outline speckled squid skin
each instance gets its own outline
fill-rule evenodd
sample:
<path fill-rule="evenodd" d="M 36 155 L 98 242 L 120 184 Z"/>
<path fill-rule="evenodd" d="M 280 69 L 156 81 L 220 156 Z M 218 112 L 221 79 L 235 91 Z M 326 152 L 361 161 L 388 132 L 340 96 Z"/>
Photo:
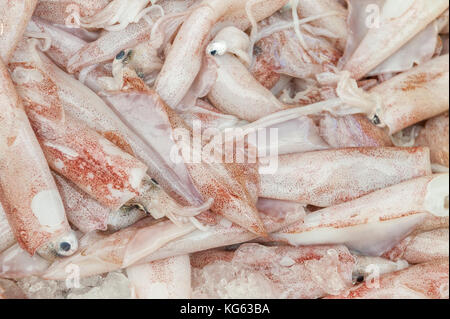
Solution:
<path fill-rule="evenodd" d="M 389 251 L 384 254 L 383 256 L 394 261 L 401 259 L 405 260 L 411 264 L 419 264 L 449 257 L 449 228 L 442 228 L 416 234 L 410 235 Z"/>
<path fill-rule="evenodd" d="M 434 1 L 420 0 L 408 0 L 403 7 L 403 11 L 395 7 L 396 0 L 388 0 L 381 9 L 380 26 L 370 28 L 363 40 L 342 69 L 349 71 L 354 79 L 360 79 L 392 55 L 437 17 L 448 8 L 449 4 L 448 0 L 438 0 Z"/>
<path fill-rule="evenodd" d="M 444 186 L 449 174 L 436 174 L 412 179 L 371 193 L 351 201 L 319 210 L 307 215 L 303 222 L 295 224 L 278 233 L 270 235 L 274 239 L 288 242 L 293 245 L 334 244 L 345 244 L 352 249 L 371 256 L 380 256 L 397 244 L 413 231 L 415 227 L 425 220 L 429 215 L 438 216 L 448 216 L 448 208 L 445 208 L 445 194 L 437 192 L 439 195 L 433 197 L 433 207 L 430 207 L 430 195 L 434 194 L 433 186 L 437 182 Z"/>
<path fill-rule="evenodd" d="M 449 55 L 447 54 L 433 59 L 425 63 L 415 67 L 408 71 L 400 74 L 384 82 L 370 90 L 370 94 L 380 96 L 382 101 L 381 110 L 377 114 L 382 123 L 388 127 L 391 135 L 407 127 L 445 112 L 449 110 Z"/>
<path fill-rule="evenodd" d="M 36 250 L 58 235 L 62 235 L 70 230 L 65 214 L 63 204 L 43 153 L 29 122 L 6 68 L 0 60 L 0 106 L 2 108 L 0 117 L 0 199 L 16 238 L 20 245 L 31 254 L 35 254 Z"/>
<path fill-rule="evenodd" d="M 34 15 L 45 19 L 54 23 L 65 25 L 67 18 L 73 9 L 78 8 L 81 17 L 86 16 L 86 17 L 94 15 L 100 11 L 106 6 L 107 6 L 110 0 L 39 0 L 35 10 Z"/>
<path fill-rule="evenodd" d="M 146 173 L 147 167 L 132 156 L 125 152 L 80 121 L 65 113 L 58 95 L 58 89 L 53 80 L 42 70 L 38 66 L 21 62 L 17 62 L 13 60 L 10 64 L 11 74 L 19 94 L 23 100 L 25 109 L 48 162 L 52 169 L 65 177 L 105 206 L 114 210 L 118 209 L 131 199 L 138 195 L 142 180 Z M 32 40 L 21 44 L 17 54 L 26 54 L 29 47 L 35 45 Z"/>
<path fill-rule="evenodd" d="M 14 244 L 16 240 L 15 239 L 14 234 L 10 226 L 9 225 L 5 212 L 0 202 L 0 253 Z"/>
<path fill-rule="evenodd" d="M 337 296 L 329 296 L 328 299 L 449 299 L 449 293 L 448 287 L 449 283 L 449 258 L 417 265 L 392 273 L 381 276 L 378 280 L 367 283 L 362 283 Z"/>
<path fill-rule="evenodd" d="M 201 67 L 203 53 L 209 39 L 210 32 L 217 21 L 227 15 L 240 14 L 245 14 L 245 8 L 247 3 L 252 2 L 257 2 L 264 3 L 264 5 L 254 5 L 253 10 L 257 11 L 254 15 L 255 18 L 261 20 L 270 15 L 286 4 L 287 0 L 256 1 L 252 0 L 215 0 L 211 1 L 202 1 L 200 5 L 195 9 L 185 21 L 179 30 L 156 82 L 155 89 L 164 101 L 171 107 L 176 107 L 188 91 L 199 71 Z M 182 62 L 187 60 L 191 62 L 187 64 Z M 178 65 L 185 65 L 180 69 Z"/>
<path fill-rule="evenodd" d="M 0 57 L 4 63 L 7 63 L 11 57 L 18 43 L 22 37 L 28 23 L 32 15 L 38 1 L 36 0 L 5 0 L 0 2 Z"/>
<path fill-rule="evenodd" d="M 431 166 L 429 158 L 429 150 L 425 148 L 346 148 L 342 149 L 283 155 L 278 158 L 278 168 L 276 174 L 264 174 L 260 176 L 260 185 L 259 196 L 269 198 L 294 201 L 321 207 L 331 206 L 352 200 L 378 189 L 384 188 L 413 178 L 431 174 Z"/>
<path fill-rule="evenodd" d="M 415 145 L 418 146 L 425 146 L 430 148 L 431 162 L 444 166 L 449 167 L 449 116 L 448 112 L 446 113 L 428 120 L 425 124 L 424 128 L 420 130 L 418 137 L 416 138 Z"/>

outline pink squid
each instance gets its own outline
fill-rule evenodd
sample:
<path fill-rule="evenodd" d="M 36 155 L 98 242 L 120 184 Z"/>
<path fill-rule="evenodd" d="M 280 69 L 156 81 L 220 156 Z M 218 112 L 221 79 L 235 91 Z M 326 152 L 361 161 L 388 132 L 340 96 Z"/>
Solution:
<path fill-rule="evenodd" d="M 344 64 L 343 69 L 349 71 L 354 79 L 358 79 L 362 78 L 399 50 L 403 46 L 444 12 L 448 8 L 449 4 L 446 0 L 429 1 L 423 0 L 414 0 L 402 1 L 400 6 L 396 0 L 388 0 L 384 1 L 365 1 L 351 2 L 350 11 L 352 11 L 352 4 L 360 5 L 362 7 L 354 10 L 365 10 L 371 14 L 362 15 L 361 22 L 355 21 L 349 21 L 358 24 L 350 28 L 356 32 L 361 32 L 367 29 L 367 33 L 356 37 L 363 38 L 359 44 L 352 43 L 355 39 L 350 39 L 346 49 L 351 51 L 345 54 L 349 55 Z M 419 40 L 419 45 L 423 45 L 423 41 Z M 425 42 L 430 37 L 426 35 Z M 433 39 L 436 40 L 437 31 Z M 391 71 L 403 71 L 403 69 Z"/>
<path fill-rule="evenodd" d="M 187 93 L 195 78 L 200 70 L 204 51 L 209 40 L 210 32 L 213 28 L 214 24 L 228 15 L 246 14 L 254 21 L 259 21 L 272 14 L 286 4 L 287 0 L 273 0 L 269 1 L 251 0 L 228 0 L 224 1 L 220 0 L 202 1 L 189 15 L 184 22 L 177 34 L 169 51 L 162 69 L 155 83 L 155 89 L 164 101 L 171 107 L 176 107 Z M 184 67 L 180 69 L 177 67 L 187 60 L 191 62 Z M 244 29 L 250 26 L 247 24 Z"/>
<path fill-rule="evenodd" d="M 51 259 L 55 254 L 64 255 L 71 255 L 77 248 L 77 240 L 68 223 L 61 198 L 43 153 L 12 82 L 8 72 L 0 60 L 0 79 L 1 83 L 0 98 L 2 108 L 0 120 L 0 157 L 0 199 L 9 222 L 20 245 L 32 255 L 37 251 Z"/>
<path fill-rule="evenodd" d="M 410 233 L 430 214 L 441 217 L 448 216 L 448 174 L 439 174 L 412 179 L 371 193 L 351 201 L 319 210 L 307 215 L 303 222 L 293 225 L 278 233 L 270 235 L 273 239 L 287 242 L 294 245 L 339 244 L 344 244 L 351 249 L 362 253 L 366 255 L 379 256 L 396 245 Z"/>
<path fill-rule="evenodd" d="M 449 228 L 442 228 L 416 234 L 410 235 L 389 251 L 382 255 L 385 257 L 395 261 L 401 259 L 405 260 L 411 264 L 417 264 L 424 263 L 439 259 L 448 259 L 449 253 Z"/>
<path fill-rule="evenodd" d="M 269 198 L 294 201 L 321 207 L 326 207 L 335 205 L 358 198 L 375 190 L 384 188 L 413 178 L 432 174 L 429 158 L 429 150 L 425 148 L 350 148 L 346 149 L 330 150 L 286 155 L 278 157 L 278 168 L 275 174 L 260 174 L 260 183 L 259 196 Z"/>

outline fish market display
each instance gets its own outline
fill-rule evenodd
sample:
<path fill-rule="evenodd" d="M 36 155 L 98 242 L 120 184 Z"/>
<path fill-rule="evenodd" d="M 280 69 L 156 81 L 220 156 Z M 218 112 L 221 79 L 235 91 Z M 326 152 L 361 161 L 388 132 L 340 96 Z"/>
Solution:
<path fill-rule="evenodd" d="M 0 0 L 0 299 L 424 299 L 449 299 L 449 0 Z"/>

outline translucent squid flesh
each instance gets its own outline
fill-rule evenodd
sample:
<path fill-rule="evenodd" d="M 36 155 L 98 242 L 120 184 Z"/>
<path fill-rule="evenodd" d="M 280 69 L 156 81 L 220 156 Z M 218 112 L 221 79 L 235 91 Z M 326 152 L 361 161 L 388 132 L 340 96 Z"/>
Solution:
<path fill-rule="evenodd" d="M 298 223 L 289 227 L 284 231 L 270 235 L 275 239 L 285 241 L 293 245 L 336 244 L 344 244 L 348 247 L 365 255 L 379 256 L 393 247 L 410 233 L 430 214 L 437 216 L 448 216 L 448 173 L 417 178 L 373 192 L 357 199 L 317 211 L 306 216 L 303 223 Z"/>
<path fill-rule="evenodd" d="M 176 107 L 188 91 L 200 69 L 202 61 L 202 55 L 206 46 L 209 41 L 209 35 L 215 23 L 224 16 L 236 12 L 245 12 L 246 6 L 250 6 L 254 2 L 262 3 L 262 1 L 246 0 L 247 1 L 235 0 L 216 0 L 212 1 L 204 1 L 190 13 L 178 32 L 155 84 L 155 89 L 164 101 L 171 107 Z M 274 0 L 272 1 L 264 1 L 265 6 L 252 6 L 249 11 L 255 10 L 266 13 L 264 17 L 254 13 L 253 17 L 263 19 L 282 7 L 288 0 Z M 181 69 L 176 67 L 187 60 L 191 62 Z"/>
<path fill-rule="evenodd" d="M 36 0 L 16 0 L 14 1 L 4 1 L 0 2 L 0 57 L 4 63 L 7 63 L 12 56 L 17 45 L 21 39 L 38 1 Z"/>
<path fill-rule="evenodd" d="M 448 1 L 444 0 L 440 0 L 431 2 L 424 0 L 413 0 L 403 1 L 400 8 L 396 0 L 387 0 L 378 2 L 378 15 L 362 41 L 346 63 L 343 69 L 349 71 L 354 79 L 359 79 L 363 77 L 401 48 L 405 44 L 421 31 L 447 9 L 449 5 Z M 387 33 L 392 36 L 386 37 Z"/>
<path fill-rule="evenodd" d="M 67 276 L 65 269 L 67 265 L 76 264 L 79 268 L 81 277 L 85 277 L 115 270 L 129 267 L 148 255 L 158 250 L 159 248 L 172 241 L 195 230 L 195 226 L 191 224 L 185 224 L 178 226 L 171 222 L 166 220 L 157 221 L 147 218 L 133 225 L 112 234 L 107 234 L 96 232 L 89 233 L 80 239 L 80 250 L 70 258 L 60 259 L 54 262 L 50 267 L 42 276 L 44 279 L 63 279 Z"/>
<path fill-rule="evenodd" d="M 381 276 L 378 280 L 374 280 L 360 284 L 339 295 L 327 297 L 337 299 L 448 299 L 449 295 L 448 285 L 449 279 L 449 258 L 417 265 L 395 272 Z"/>
<path fill-rule="evenodd" d="M 32 255 L 37 251 L 45 255 L 59 254 L 64 255 L 71 255 L 77 248 L 77 240 L 68 223 L 60 195 L 42 151 L 11 80 L 8 71 L 0 60 L 0 79 L 1 83 L 0 98 L 2 108 L 0 120 L 0 134 L 1 138 L 0 147 L 0 177 L 1 201 L 9 222 L 20 245 Z"/>
<path fill-rule="evenodd" d="M 392 260 L 396 261 L 400 259 L 406 260 L 409 264 L 419 264 L 439 259 L 448 259 L 449 255 L 449 228 L 443 228 L 417 234 L 411 235 L 407 237 L 392 249 L 384 254 L 383 256 Z"/>
<path fill-rule="evenodd" d="M 0 278 L 18 279 L 27 277 L 32 276 L 39 276 L 43 274 L 49 266 L 50 262 L 36 254 L 32 256 L 27 252 L 22 249 L 17 243 L 0 254 Z"/>
<path fill-rule="evenodd" d="M 241 171 L 242 167 L 252 165 L 232 163 L 208 163 L 202 160 L 201 156 L 191 143 L 192 131 L 173 110 L 168 107 L 154 91 L 144 92 L 114 93 L 109 94 L 107 98 L 116 102 L 112 107 L 129 123 L 133 123 L 136 132 L 147 140 L 160 145 L 154 147 L 159 150 L 161 154 L 165 154 L 166 158 L 171 158 L 174 149 L 181 150 L 181 160 L 176 160 L 188 170 L 193 185 L 202 195 L 205 200 L 212 198 L 214 201 L 211 207 L 211 211 L 224 216 L 234 222 L 258 234 L 264 234 L 264 228 L 255 207 L 257 193 L 252 196 L 247 187 L 251 182 L 256 189 L 258 175 L 255 169 L 251 176 L 248 172 L 244 175 Z M 146 122 L 141 119 L 152 119 L 152 123 Z M 196 162 L 196 156 L 200 156 L 200 161 Z M 247 182 L 243 182 L 243 175 L 247 178 Z M 200 148 L 203 146 L 200 141 Z M 128 101 L 133 101 L 132 105 Z"/>
<path fill-rule="evenodd" d="M 217 225 L 211 226 L 205 231 L 197 230 L 176 240 L 170 242 L 153 253 L 149 255 L 138 263 L 148 262 L 174 256 L 201 251 L 224 246 L 237 244 L 258 238 L 258 236 L 232 223 L 224 218 Z M 301 223 L 305 215 L 304 205 L 292 202 L 266 199 L 259 199 L 257 203 L 257 207 L 261 215 L 265 228 L 268 233 L 272 233 L 297 222 Z"/>
<path fill-rule="evenodd" d="M 346 149 L 329 150 L 278 156 L 278 168 L 276 174 L 261 174 L 260 179 L 259 197 L 263 197 L 294 201 L 321 207 L 333 206 L 365 195 L 375 190 L 384 188 L 413 178 L 432 174 L 429 158 L 429 150 L 425 148 L 350 148 Z"/>
<path fill-rule="evenodd" d="M 139 265 L 131 266 L 126 269 L 126 273 L 131 285 L 132 295 L 138 299 L 186 299 L 191 297 L 191 268 L 189 255 L 183 255 L 181 256 L 173 257 Z"/>
<path fill-rule="evenodd" d="M 273 247 L 268 247 L 257 244 L 243 244 L 235 251 L 209 251 L 193 254 L 191 258 L 193 267 L 193 298 L 319 298 L 331 294 L 339 294 L 352 286 L 352 273 L 355 263 L 355 259 L 345 246 L 326 246 L 292 247 L 287 246 Z"/>

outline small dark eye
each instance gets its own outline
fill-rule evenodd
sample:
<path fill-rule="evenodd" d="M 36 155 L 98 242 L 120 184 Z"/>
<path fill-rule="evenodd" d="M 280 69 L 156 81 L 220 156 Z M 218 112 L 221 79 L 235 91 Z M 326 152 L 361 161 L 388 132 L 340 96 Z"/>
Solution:
<path fill-rule="evenodd" d="M 121 51 L 116 55 L 116 59 L 118 60 L 122 59 L 125 55 L 125 51 L 123 50 Z"/>
<path fill-rule="evenodd" d="M 64 251 L 66 252 L 70 250 L 71 248 L 71 247 L 70 243 L 66 242 L 62 242 L 61 244 L 60 242 L 60 248 Z"/>
<path fill-rule="evenodd" d="M 215 56 L 217 54 L 217 50 L 213 50 L 209 52 L 211 53 L 210 54 L 213 56 Z"/>
<path fill-rule="evenodd" d="M 159 185 L 159 184 L 155 179 L 151 178 L 151 180 L 155 185 Z"/>
<path fill-rule="evenodd" d="M 364 280 L 364 276 L 360 275 L 362 276 L 358 276 L 356 279 L 356 282 L 359 283 L 363 282 Z"/>
<path fill-rule="evenodd" d="M 376 125 L 382 124 L 381 123 L 381 122 L 378 116 L 377 115 L 373 115 L 375 116 L 372 118 L 372 123 Z"/>
<path fill-rule="evenodd" d="M 262 53 L 262 49 L 258 46 L 255 45 L 253 49 L 254 56 L 255 54 L 256 56 L 261 54 Z"/>

